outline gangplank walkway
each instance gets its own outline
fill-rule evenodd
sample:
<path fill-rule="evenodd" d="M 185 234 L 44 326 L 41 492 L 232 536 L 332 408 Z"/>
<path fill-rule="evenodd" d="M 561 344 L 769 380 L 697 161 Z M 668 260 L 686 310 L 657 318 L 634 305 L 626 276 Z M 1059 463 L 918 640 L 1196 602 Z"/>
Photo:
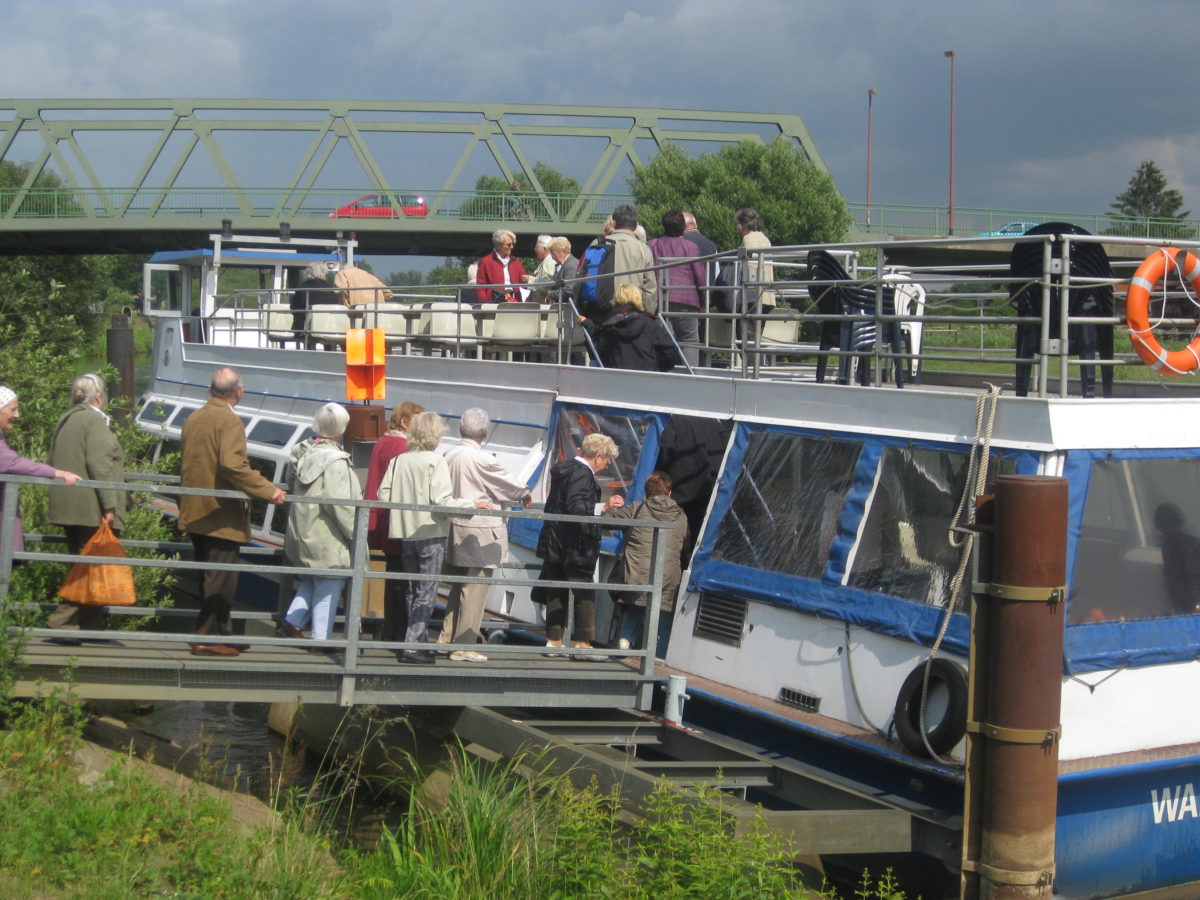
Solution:
<path fill-rule="evenodd" d="M 31 636 L 21 651 L 15 675 L 14 694 L 25 697 L 66 689 L 80 699 L 173 700 L 444 706 L 500 706 L 604 708 L 643 706 L 656 677 L 645 676 L 614 654 L 602 661 L 546 657 L 540 648 L 487 646 L 487 663 L 458 663 L 440 656 L 433 665 L 399 664 L 392 649 L 373 648 L 371 640 L 361 643 L 356 658 L 347 666 L 344 650 L 325 654 L 272 639 L 236 638 L 252 646 L 235 659 L 192 656 L 188 643 L 141 634 L 115 635 L 109 643 L 89 642 L 69 647 Z"/>

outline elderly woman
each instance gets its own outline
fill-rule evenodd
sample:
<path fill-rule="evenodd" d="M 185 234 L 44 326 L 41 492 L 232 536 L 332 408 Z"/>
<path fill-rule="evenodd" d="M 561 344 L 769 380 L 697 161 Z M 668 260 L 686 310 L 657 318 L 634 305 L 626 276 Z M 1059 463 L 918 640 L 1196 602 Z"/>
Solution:
<path fill-rule="evenodd" d="M 391 461 L 408 449 L 408 430 L 414 417 L 425 411 L 424 407 L 410 401 L 403 401 L 393 409 L 387 431 L 377 441 L 372 451 L 367 473 L 367 480 L 364 497 L 368 500 L 379 500 L 379 485 Z M 399 558 L 400 541 L 388 539 L 388 511 L 382 508 L 371 508 L 368 535 L 368 545 L 370 549 L 383 552 L 386 556 Z M 404 604 L 403 583 L 389 579 L 384 584 L 385 627 L 381 639 L 387 641 L 403 641 L 403 634 L 389 631 L 385 623 L 399 621 L 402 617 L 401 610 Z"/>
<path fill-rule="evenodd" d="M 61 478 L 68 487 L 74 486 L 81 477 L 73 472 L 60 469 L 22 457 L 8 446 L 6 436 L 19 416 L 17 393 L 6 386 L 0 386 L 0 474 Z M 13 520 L 7 524 L 12 531 L 11 543 L 13 551 L 24 551 L 23 528 L 18 509 Z M 0 481 L 0 505 L 2 505 L 7 485 Z"/>
<path fill-rule="evenodd" d="M 615 493 L 603 506 L 599 504 L 601 492 L 595 476 L 609 466 L 618 454 L 617 445 L 609 436 L 593 432 L 584 438 L 578 456 L 559 462 L 551 468 L 549 490 L 545 506 L 545 513 L 581 516 L 591 516 L 623 506 L 623 498 Z M 591 583 L 600 548 L 600 531 L 597 525 L 546 520 L 535 553 L 543 562 L 539 580 Z M 546 604 L 547 648 L 562 648 L 566 624 L 570 589 L 548 586 L 540 589 L 540 595 Z M 594 590 L 574 589 L 575 611 L 573 647 L 591 648 L 595 635 L 595 603 Z"/>
<path fill-rule="evenodd" d="M 632 283 L 618 286 L 614 297 L 612 310 L 598 323 L 596 319 L 578 315 L 577 320 L 592 336 L 604 367 L 648 371 L 668 371 L 681 362 L 679 351 L 661 321 L 645 313 L 641 290 Z"/>
<path fill-rule="evenodd" d="M 530 280 L 520 261 L 514 254 L 516 238 L 515 233 L 507 229 L 498 229 L 492 233 L 493 252 L 479 259 L 476 282 L 480 286 L 475 292 L 480 303 L 522 300 L 523 295 L 520 285 Z"/>
<path fill-rule="evenodd" d="M 750 260 L 743 275 L 743 283 L 756 286 L 747 292 L 743 308 L 746 312 L 758 312 L 751 295 L 757 289 L 757 298 L 763 307 L 774 307 L 776 303 L 775 291 L 757 287 L 758 285 L 773 282 L 773 264 L 763 263 L 760 270 L 759 258 L 751 252 Z M 763 232 L 763 219 L 753 208 L 743 208 L 735 214 L 735 225 L 742 237 L 741 246 L 750 251 L 766 249 L 773 245 Z"/>
<path fill-rule="evenodd" d="M 454 497 L 446 460 L 435 452 L 445 430 L 443 419 L 434 412 L 422 412 L 413 419 L 409 429 L 408 450 L 391 461 L 379 487 L 379 499 L 387 502 L 422 505 L 495 509 L 491 501 L 462 499 Z M 389 515 L 389 536 L 399 542 L 399 555 L 387 557 L 387 571 L 436 576 L 441 572 L 450 522 L 447 514 L 425 510 L 391 509 Z M 405 601 L 402 608 L 385 610 L 385 635 L 403 631 L 403 641 L 410 643 L 425 643 L 428 639 L 428 621 L 437 597 L 437 581 L 402 581 Z M 422 648 L 396 651 L 398 660 L 405 663 L 430 664 L 434 662 L 434 651 Z M 398 621 L 391 620 L 393 612 L 403 617 Z"/>
<path fill-rule="evenodd" d="M 349 421 L 349 413 L 339 404 L 327 403 L 314 415 L 312 428 L 316 436 L 295 446 L 290 455 L 287 470 L 288 493 L 295 497 L 309 496 L 351 500 L 361 499 L 362 491 L 348 453 L 342 449 L 340 441 Z M 301 503 L 290 504 L 284 548 L 291 565 L 329 569 L 349 569 L 355 514 L 354 507 L 335 503 Z M 311 624 L 311 637 L 316 640 L 329 640 L 333 620 L 346 580 L 344 576 L 313 575 L 300 577 L 294 599 L 276 632 L 280 637 L 301 638 L 304 626 Z"/>

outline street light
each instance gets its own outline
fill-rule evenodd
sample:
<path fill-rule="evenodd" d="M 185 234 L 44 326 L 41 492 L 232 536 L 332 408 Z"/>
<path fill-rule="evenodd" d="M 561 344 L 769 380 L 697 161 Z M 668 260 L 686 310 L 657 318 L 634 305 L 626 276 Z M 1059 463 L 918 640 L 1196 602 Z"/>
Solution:
<path fill-rule="evenodd" d="M 877 93 L 877 89 L 868 89 L 868 123 L 867 146 L 866 195 L 866 224 L 869 228 L 871 224 L 871 179 L 872 157 L 872 112 L 873 98 Z"/>
<path fill-rule="evenodd" d="M 944 51 L 944 56 L 950 59 L 950 140 L 949 163 L 949 193 L 948 230 L 950 234 L 954 234 L 954 190 L 955 150 L 955 66 L 956 52 L 952 50 Z"/>

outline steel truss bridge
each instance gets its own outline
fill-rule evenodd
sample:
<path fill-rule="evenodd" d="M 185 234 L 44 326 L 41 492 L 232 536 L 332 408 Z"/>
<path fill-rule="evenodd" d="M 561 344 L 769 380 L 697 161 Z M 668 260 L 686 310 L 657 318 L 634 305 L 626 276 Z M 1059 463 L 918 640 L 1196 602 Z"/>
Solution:
<path fill-rule="evenodd" d="M 694 155 L 744 141 L 769 142 L 781 136 L 795 143 L 817 168 L 827 170 L 800 116 L 640 108 L 332 100 L 99 100 L 0 100 L 0 254 L 37 253 L 137 252 L 203 246 L 226 220 L 233 231 L 324 235 L 355 231 L 361 253 L 466 254 L 485 249 L 489 232 L 504 225 L 517 231 L 525 253 L 538 233 L 592 236 L 616 204 L 627 200 L 625 177 L 670 141 Z M 368 193 L 386 213 L 366 218 L 329 216 Z M 575 179 L 578 191 L 554 183 L 547 167 Z M 426 215 L 405 215 L 417 195 L 424 198 Z M 489 189 L 476 190 L 480 176 L 490 176 Z"/>

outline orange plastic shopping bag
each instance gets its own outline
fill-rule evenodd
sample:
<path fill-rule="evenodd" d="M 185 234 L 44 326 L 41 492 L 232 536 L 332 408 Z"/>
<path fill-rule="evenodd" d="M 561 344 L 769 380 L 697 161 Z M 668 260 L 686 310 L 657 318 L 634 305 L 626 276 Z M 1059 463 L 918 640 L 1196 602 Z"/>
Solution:
<path fill-rule="evenodd" d="M 133 606 L 136 600 L 132 567 L 125 565 L 78 562 L 73 565 L 59 593 L 59 598 L 66 602 L 94 606 Z M 107 522 L 103 522 L 81 550 L 81 556 L 126 557 L 123 548 Z"/>

